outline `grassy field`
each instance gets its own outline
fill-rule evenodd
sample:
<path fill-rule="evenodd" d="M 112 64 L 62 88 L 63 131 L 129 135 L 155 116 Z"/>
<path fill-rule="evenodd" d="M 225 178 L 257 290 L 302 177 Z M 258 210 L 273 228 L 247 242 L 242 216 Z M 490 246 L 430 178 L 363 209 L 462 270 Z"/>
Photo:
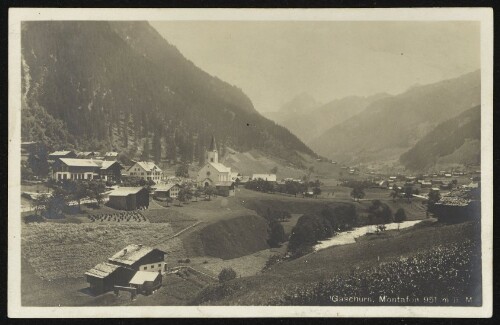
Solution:
<path fill-rule="evenodd" d="M 239 279 L 229 282 L 224 286 L 206 289 L 194 302 L 217 305 L 260 305 L 268 303 L 271 299 L 277 299 L 287 293 L 307 284 L 327 280 L 335 275 L 342 274 L 349 274 L 356 270 L 380 266 L 383 263 L 390 262 L 422 252 L 442 244 L 459 243 L 469 238 L 474 238 L 477 234 L 477 229 L 471 224 L 447 225 L 433 224 L 425 226 L 401 230 L 398 234 L 386 239 L 374 241 L 363 241 L 353 244 L 328 248 L 292 261 L 277 264 L 262 274 Z"/>
<path fill-rule="evenodd" d="M 175 238 L 168 241 L 163 241 L 174 233 L 170 224 L 146 224 L 109 223 L 101 224 L 93 223 L 71 224 L 41 223 L 39 224 L 22 225 L 22 254 L 35 271 L 36 275 L 42 279 L 53 280 L 64 278 L 78 278 L 83 277 L 84 272 L 101 262 L 105 261 L 115 253 L 131 243 L 141 243 L 147 246 L 153 246 L 168 252 L 170 257 L 184 256 L 182 245 L 179 239 Z"/>

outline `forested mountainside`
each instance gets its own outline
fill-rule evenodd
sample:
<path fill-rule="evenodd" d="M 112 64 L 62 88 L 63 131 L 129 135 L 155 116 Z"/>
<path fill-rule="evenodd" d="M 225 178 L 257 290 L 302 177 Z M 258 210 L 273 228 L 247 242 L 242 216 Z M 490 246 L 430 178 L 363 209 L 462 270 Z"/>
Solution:
<path fill-rule="evenodd" d="M 458 116 L 448 120 L 440 124 L 433 130 L 417 142 L 415 146 L 401 156 L 400 161 L 406 168 L 414 170 L 425 170 L 438 163 L 475 164 L 480 164 L 481 110 L 480 106 L 476 106 L 462 113 Z"/>
<path fill-rule="evenodd" d="M 300 159 L 297 151 L 315 156 L 312 150 L 286 129 L 263 117 L 255 110 L 251 101 L 241 90 L 206 73 L 189 61 L 172 45 L 165 40 L 146 22 L 92 22 L 76 21 L 24 22 L 22 28 L 22 137 L 24 141 L 43 139 L 56 149 L 73 146 L 79 149 L 113 149 L 128 152 L 131 156 L 139 155 L 142 150 L 150 150 L 156 160 L 159 156 L 190 161 L 196 160 L 203 152 L 211 134 L 215 135 L 219 143 L 241 151 L 259 149 L 279 157 L 293 160 Z"/>
<path fill-rule="evenodd" d="M 325 104 L 317 106 L 313 108 L 292 111 L 288 110 L 287 111 L 281 110 L 272 115 L 266 115 L 281 125 L 285 126 L 307 144 L 311 140 L 319 136 L 329 129 L 364 110 L 368 105 L 377 100 L 389 96 L 386 94 L 378 94 L 366 97 L 358 96 L 350 96 L 333 100 Z"/>
<path fill-rule="evenodd" d="M 398 160 L 400 155 L 410 149 L 419 140 L 432 130 L 440 123 L 453 117 L 472 107 L 480 105 L 480 70 L 452 79 L 432 84 L 414 87 L 399 95 L 383 98 L 375 101 L 358 114 L 335 126 L 309 143 L 314 150 L 323 155 L 336 160 L 348 162 L 372 162 L 393 159 Z"/>

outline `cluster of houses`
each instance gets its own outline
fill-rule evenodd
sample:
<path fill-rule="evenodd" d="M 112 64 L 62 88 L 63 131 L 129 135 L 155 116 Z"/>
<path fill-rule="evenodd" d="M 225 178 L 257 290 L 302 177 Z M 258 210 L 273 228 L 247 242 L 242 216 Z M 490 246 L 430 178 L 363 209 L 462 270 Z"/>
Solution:
<path fill-rule="evenodd" d="M 162 283 L 162 275 L 167 272 L 167 266 L 165 262 L 166 253 L 158 249 L 144 246 L 140 244 L 131 244 L 126 247 L 112 256 L 105 262 L 99 263 L 85 273 L 86 279 L 93 294 L 100 294 L 114 290 L 125 290 L 130 291 L 134 294 L 140 293 L 149 294 L 161 287 Z"/>
<path fill-rule="evenodd" d="M 58 181 L 67 180 L 102 180 L 116 184 L 120 184 L 123 178 L 128 177 L 139 179 L 155 184 L 151 188 L 155 197 L 162 198 L 170 197 L 176 199 L 180 190 L 182 181 L 164 173 L 161 168 L 151 161 L 138 161 L 127 167 L 122 165 L 118 160 L 118 152 L 112 152 L 101 153 L 96 151 L 82 152 L 76 152 L 72 150 L 63 150 L 50 153 L 48 156 L 51 167 L 51 178 Z M 206 162 L 199 170 L 195 182 L 198 187 L 215 187 L 220 195 L 235 196 L 235 184 L 243 184 L 254 179 L 261 179 L 271 182 L 277 182 L 276 174 L 254 174 L 250 177 L 241 175 L 219 161 L 217 146 L 214 136 L 212 136 L 209 148 L 206 152 Z M 134 210 L 148 207 L 149 197 L 149 192 L 141 187 L 119 187 L 110 192 L 108 206 L 123 210 Z"/>

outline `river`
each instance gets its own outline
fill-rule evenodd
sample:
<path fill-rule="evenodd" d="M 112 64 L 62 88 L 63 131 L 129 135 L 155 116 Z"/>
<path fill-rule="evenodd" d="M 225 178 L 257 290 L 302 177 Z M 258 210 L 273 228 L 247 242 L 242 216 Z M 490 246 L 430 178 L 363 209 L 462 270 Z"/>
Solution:
<path fill-rule="evenodd" d="M 368 226 L 359 227 L 349 231 L 341 232 L 329 239 L 324 240 L 319 242 L 318 244 L 314 246 L 314 250 L 318 251 L 325 248 L 333 246 L 349 244 L 356 242 L 356 238 L 366 235 L 368 233 L 373 233 L 376 229 L 376 225 L 370 225 Z M 405 221 L 399 224 L 399 229 L 411 227 L 423 221 L 424 220 L 415 220 L 413 221 Z M 398 229 L 398 223 L 390 223 L 385 225 L 387 230 L 393 230 Z"/>

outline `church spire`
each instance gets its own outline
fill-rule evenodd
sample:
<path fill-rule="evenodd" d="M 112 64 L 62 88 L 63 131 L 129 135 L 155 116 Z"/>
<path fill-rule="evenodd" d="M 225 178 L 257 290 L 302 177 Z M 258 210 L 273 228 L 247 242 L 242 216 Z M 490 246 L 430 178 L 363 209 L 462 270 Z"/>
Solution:
<path fill-rule="evenodd" d="M 217 151 L 216 140 L 215 142 L 215 137 L 212 135 L 211 141 L 209 149 L 209 151 Z"/>

